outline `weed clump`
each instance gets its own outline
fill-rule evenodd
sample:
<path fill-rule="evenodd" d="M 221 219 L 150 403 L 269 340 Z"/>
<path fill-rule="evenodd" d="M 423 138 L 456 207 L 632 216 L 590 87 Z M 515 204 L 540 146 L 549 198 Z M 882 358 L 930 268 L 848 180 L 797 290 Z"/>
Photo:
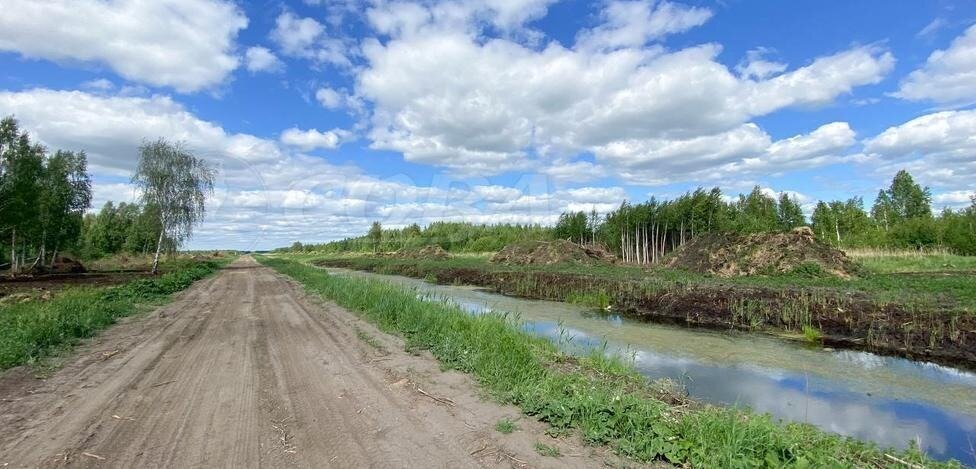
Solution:
<path fill-rule="evenodd" d="M 803 325 L 802 331 L 804 338 L 807 342 L 814 343 L 819 343 L 823 340 L 823 335 L 821 331 L 814 327 L 807 325 Z"/>
<path fill-rule="evenodd" d="M 495 426 L 495 430 L 503 434 L 510 434 L 514 432 L 518 428 L 516 424 L 511 420 L 507 418 L 503 418 L 497 422 Z"/>
<path fill-rule="evenodd" d="M 534 447 L 538 454 L 548 457 L 557 457 L 561 456 L 560 450 L 556 447 L 552 446 L 539 442 L 537 442 Z"/>

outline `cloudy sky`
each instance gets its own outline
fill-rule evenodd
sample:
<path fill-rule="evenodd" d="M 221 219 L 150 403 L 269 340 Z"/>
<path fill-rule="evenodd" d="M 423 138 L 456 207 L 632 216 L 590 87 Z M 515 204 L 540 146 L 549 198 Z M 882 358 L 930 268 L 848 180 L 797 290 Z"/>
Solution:
<path fill-rule="evenodd" d="M 87 151 L 95 181 L 96 208 L 108 200 L 131 201 L 136 196 L 128 182 L 141 140 L 162 137 L 183 141 L 220 169 L 218 188 L 191 248 L 269 248 L 296 241 L 319 242 L 359 234 L 375 219 L 389 226 L 445 220 L 551 223 L 562 210 L 608 210 L 622 201 L 674 196 L 695 187 L 720 185 L 730 196 L 758 185 L 774 193 L 788 191 L 808 206 L 817 200 L 864 196 L 868 203 L 897 170 L 906 168 L 932 189 L 937 207 L 965 205 L 976 184 L 976 3 L 966 0 L 825 2 L 817 0 L 775 1 L 355 0 L 3 0 L 0 18 L 0 115 L 15 115 L 34 137 L 50 147 Z"/>

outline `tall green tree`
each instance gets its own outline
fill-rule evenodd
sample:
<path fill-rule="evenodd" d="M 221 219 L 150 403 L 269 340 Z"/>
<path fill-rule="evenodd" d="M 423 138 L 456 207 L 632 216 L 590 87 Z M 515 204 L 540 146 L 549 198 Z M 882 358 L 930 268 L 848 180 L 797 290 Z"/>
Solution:
<path fill-rule="evenodd" d="M 799 204 L 796 200 L 785 193 L 782 193 L 779 198 L 777 209 L 777 217 L 779 224 L 779 228 L 783 230 L 789 230 L 803 225 L 807 222 Z"/>
<path fill-rule="evenodd" d="M 580 244 L 584 244 L 590 233 L 589 218 L 585 212 L 581 211 L 577 212 L 569 212 L 561 214 L 554 228 L 554 236 L 559 239 L 569 240 Z"/>
<path fill-rule="evenodd" d="M 368 236 L 372 243 L 372 246 L 374 253 L 378 251 L 383 235 L 383 230 L 381 225 L 378 221 L 374 221 L 368 233 Z"/>
<path fill-rule="evenodd" d="M 745 196 L 741 196 L 737 205 L 738 210 L 737 223 L 739 231 L 749 233 L 769 231 L 777 229 L 779 222 L 777 214 L 777 200 L 763 192 L 759 186 L 755 186 L 751 192 Z"/>
<path fill-rule="evenodd" d="M 880 190 L 876 198 L 871 212 L 871 216 L 874 220 L 877 226 L 887 233 L 892 225 L 901 219 L 901 215 L 896 212 L 891 198 L 888 191 L 884 190 Z"/>
<path fill-rule="evenodd" d="M 9 161 L 13 146 L 18 136 L 19 131 L 16 120 L 12 117 L 5 117 L 0 122 L 0 237 L 5 238 L 6 231 L 11 230 L 12 224 L 6 219 L 9 215 L 9 206 L 10 202 L 9 195 Z M 3 264 L 3 257 L 4 253 L 0 251 L 0 264 Z M 0 245 L 3 245 L 2 239 Z"/>
<path fill-rule="evenodd" d="M 28 241 L 40 236 L 40 197 L 43 187 L 42 183 L 44 172 L 44 147 L 31 143 L 27 132 L 19 132 L 16 121 L 8 117 L 3 122 L 0 132 L 0 158 L 3 168 L 2 184 L 0 182 L 0 229 L 9 236 L 10 244 L 11 272 L 18 272 L 25 260 Z"/>
<path fill-rule="evenodd" d="M 87 171 L 87 158 L 84 152 L 59 151 L 58 151 L 47 160 L 42 183 L 43 188 L 40 197 L 40 220 L 42 232 L 38 259 L 43 262 L 48 246 L 52 249 L 51 263 L 53 262 L 59 250 L 77 239 L 80 234 L 81 220 L 85 211 L 91 205 L 91 179 Z"/>
<path fill-rule="evenodd" d="M 177 247 L 192 235 L 193 227 L 204 219 L 206 197 L 213 192 L 215 170 L 204 160 L 196 156 L 181 143 L 171 143 L 161 138 L 155 141 L 145 143 L 139 147 L 140 160 L 132 180 L 142 191 L 142 200 L 144 204 L 156 207 L 159 213 L 161 227 L 157 240 L 152 269 L 154 275 L 158 270 L 158 262 L 164 239 L 168 237 Z"/>
<path fill-rule="evenodd" d="M 839 243 L 840 239 L 839 227 L 837 219 L 837 215 L 831 206 L 827 203 L 819 200 L 812 214 L 812 228 L 817 236 L 822 240 L 827 241 L 833 241 Z"/>
<path fill-rule="evenodd" d="M 155 248 L 161 228 L 159 212 L 154 206 L 122 202 L 117 204 L 109 200 L 97 214 L 86 214 L 82 222 L 79 253 L 87 258 L 95 258 L 119 253 L 140 254 L 145 255 Z M 172 247 L 172 241 L 166 238 L 163 243 L 164 247 Z"/>
<path fill-rule="evenodd" d="M 927 187 L 923 187 L 916 183 L 910 174 L 904 170 L 900 170 L 893 179 L 888 192 L 892 209 L 899 219 L 927 218 L 932 216 L 931 201 L 931 190 Z"/>

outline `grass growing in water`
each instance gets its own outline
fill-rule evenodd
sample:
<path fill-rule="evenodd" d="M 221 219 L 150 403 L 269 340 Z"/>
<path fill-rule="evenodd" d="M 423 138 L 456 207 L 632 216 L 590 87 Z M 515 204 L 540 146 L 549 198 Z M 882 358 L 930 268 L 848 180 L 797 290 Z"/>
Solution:
<path fill-rule="evenodd" d="M 186 261 L 167 266 L 171 271 L 158 277 L 137 279 L 121 286 L 104 288 L 68 288 L 47 301 L 34 301 L 0 307 L 0 370 L 34 362 L 60 347 L 71 344 L 78 339 L 92 336 L 99 331 L 115 323 L 117 319 L 130 315 L 140 310 L 140 306 L 156 304 L 171 294 L 183 290 L 196 281 L 216 271 L 226 262 L 204 261 Z"/>
<path fill-rule="evenodd" d="M 642 386 L 648 382 L 620 360 L 599 355 L 568 359 L 549 341 L 525 333 L 505 314 L 470 315 L 452 305 L 418 299 L 416 292 L 381 281 L 330 275 L 317 268 L 282 259 L 259 257 L 259 261 L 303 283 L 310 292 L 324 296 L 376 323 L 382 330 L 403 336 L 410 347 L 427 349 L 447 367 L 472 374 L 492 397 L 503 403 L 511 403 L 557 430 L 576 429 L 588 443 L 610 445 L 622 454 L 644 461 L 657 459 L 700 467 L 834 467 L 887 466 L 891 461 L 875 445 L 826 433 L 805 424 L 779 424 L 770 417 L 727 408 L 678 409 L 650 396 Z M 916 450 L 886 452 L 906 461 L 933 466 L 961 467 L 955 463 L 935 463 Z"/>
<path fill-rule="evenodd" d="M 574 292 L 567 295 L 566 302 L 592 308 L 601 309 L 605 309 L 609 307 L 611 303 L 611 298 L 609 294 L 605 292 L 600 291 L 598 292 Z"/>
<path fill-rule="evenodd" d="M 802 329 L 803 336 L 806 341 L 812 343 L 819 343 L 822 339 L 823 335 L 818 329 L 812 326 L 805 325 Z"/>

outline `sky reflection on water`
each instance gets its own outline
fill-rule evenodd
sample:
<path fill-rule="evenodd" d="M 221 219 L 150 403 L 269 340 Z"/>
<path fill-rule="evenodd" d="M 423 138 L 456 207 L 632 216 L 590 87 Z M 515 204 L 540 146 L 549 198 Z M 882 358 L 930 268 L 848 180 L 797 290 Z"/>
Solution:
<path fill-rule="evenodd" d="M 472 313 L 516 312 L 526 331 L 551 339 L 572 353 L 601 347 L 632 360 L 637 371 L 650 378 L 670 378 L 684 384 L 690 396 L 713 403 L 742 406 L 786 420 L 809 423 L 826 430 L 902 449 L 914 440 L 931 456 L 942 459 L 955 458 L 969 465 L 976 465 L 976 373 L 863 352 L 814 348 L 755 334 L 725 333 L 635 322 L 614 314 L 601 314 L 567 303 L 511 298 L 470 287 L 433 285 L 411 278 L 344 271 L 348 274 L 381 278 L 418 289 L 420 296 L 449 301 Z"/>

